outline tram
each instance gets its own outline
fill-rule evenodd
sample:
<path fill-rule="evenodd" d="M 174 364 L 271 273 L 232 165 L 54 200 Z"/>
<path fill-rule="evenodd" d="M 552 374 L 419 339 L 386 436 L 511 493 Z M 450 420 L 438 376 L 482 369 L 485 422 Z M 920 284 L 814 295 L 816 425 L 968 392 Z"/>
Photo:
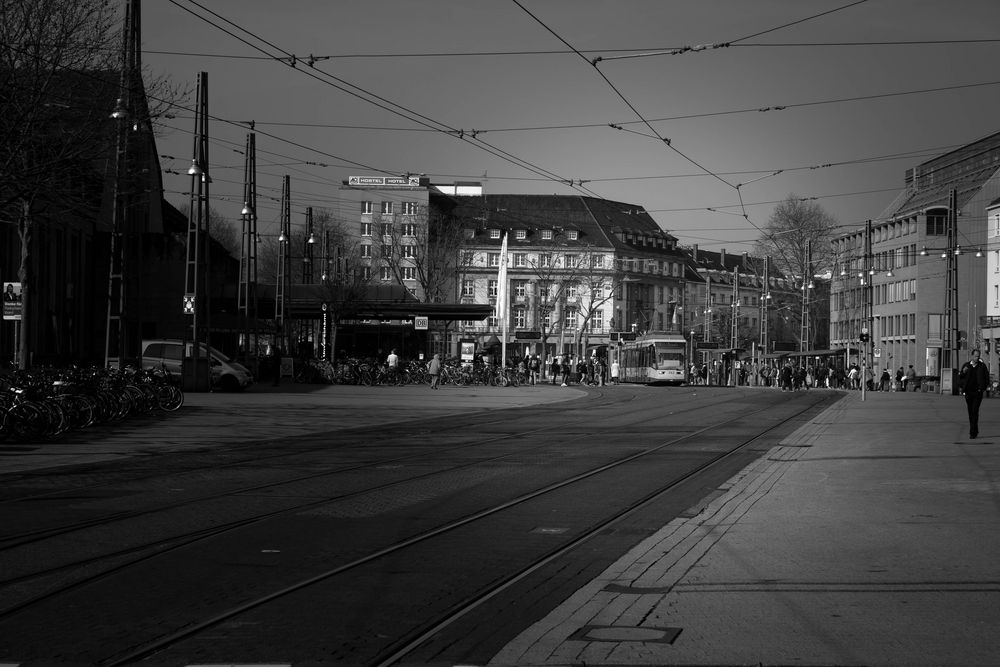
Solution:
<path fill-rule="evenodd" d="M 686 382 L 686 352 L 688 343 L 682 335 L 662 333 L 642 334 L 633 341 L 623 344 L 619 349 L 620 380 L 626 382 L 653 384 L 681 384 Z"/>

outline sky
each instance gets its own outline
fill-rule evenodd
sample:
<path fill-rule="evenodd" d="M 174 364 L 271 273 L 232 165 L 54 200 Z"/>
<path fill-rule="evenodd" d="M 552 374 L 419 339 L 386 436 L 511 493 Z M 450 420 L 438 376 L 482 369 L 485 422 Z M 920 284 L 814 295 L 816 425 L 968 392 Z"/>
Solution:
<path fill-rule="evenodd" d="M 381 0 L 377 2 L 317 0 L 156 0 L 142 5 L 142 58 L 147 77 L 166 77 L 192 94 L 162 125 L 157 140 L 168 201 L 186 206 L 193 146 L 195 89 L 199 72 L 207 73 L 212 208 L 235 223 L 242 208 L 245 140 L 253 120 L 257 152 L 258 230 L 277 234 L 283 175 L 290 175 L 292 225 L 303 224 L 305 207 L 336 210 L 340 183 L 353 175 L 425 174 L 434 184 L 478 180 L 489 194 L 580 194 L 640 205 L 683 244 L 730 252 L 751 251 L 778 203 L 793 195 L 819 204 L 846 233 L 881 215 L 902 188 L 906 168 L 999 131 L 1000 59 L 1000 1 L 983 0 Z"/>

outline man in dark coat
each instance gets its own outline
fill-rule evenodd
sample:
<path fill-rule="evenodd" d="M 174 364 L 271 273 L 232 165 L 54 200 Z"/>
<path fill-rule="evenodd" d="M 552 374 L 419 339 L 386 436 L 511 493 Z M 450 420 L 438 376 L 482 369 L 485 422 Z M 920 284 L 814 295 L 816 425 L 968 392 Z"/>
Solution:
<path fill-rule="evenodd" d="M 978 436 L 978 422 L 980 406 L 984 395 L 990 384 L 989 372 L 985 364 L 980 359 L 980 352 L 977 348 L 972 353 L 972 358 L 961 367 L 959 375 L 959 387 L 964 393 L 968 409 L 970 437 L 974 439 Z"/>

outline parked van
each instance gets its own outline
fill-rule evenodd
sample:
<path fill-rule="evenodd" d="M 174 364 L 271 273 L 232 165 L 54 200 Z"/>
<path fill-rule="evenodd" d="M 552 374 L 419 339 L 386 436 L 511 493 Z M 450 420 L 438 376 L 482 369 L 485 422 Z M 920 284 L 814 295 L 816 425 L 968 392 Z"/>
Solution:
<path fill-rule="evenodd" d="M 192 357 L 193 343 L 189 341 L 186 344 L 180 340 L 162 339 L 164 340 L 144 340 L 142 344 L 142 368 L 160 368 L 161 364 L 171 373 L 179 377 L 182 372 L 183 359 Z M 241 391 L 254 382 L 251 372 L 241 364 L 231 359 L 215 348 L 208 347 L 209 355 L 204 352 L 204 344 L 201 344 L 201 357 L 210 359 L 212 386 L 229 391 Z"/>

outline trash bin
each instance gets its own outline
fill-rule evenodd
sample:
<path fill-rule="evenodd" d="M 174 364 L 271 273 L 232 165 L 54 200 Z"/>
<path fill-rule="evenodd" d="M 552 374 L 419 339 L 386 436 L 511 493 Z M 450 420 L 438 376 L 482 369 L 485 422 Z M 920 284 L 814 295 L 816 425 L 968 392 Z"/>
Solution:
<path fill-rule="evenodd" d="M 186 392 L 206 392 L 211 390 L 211 380 L 210 363 L 208 357 L 198 357 L 197 359 L 188 357 L 184 359 L 182 365 L 182 389 Z"/>

